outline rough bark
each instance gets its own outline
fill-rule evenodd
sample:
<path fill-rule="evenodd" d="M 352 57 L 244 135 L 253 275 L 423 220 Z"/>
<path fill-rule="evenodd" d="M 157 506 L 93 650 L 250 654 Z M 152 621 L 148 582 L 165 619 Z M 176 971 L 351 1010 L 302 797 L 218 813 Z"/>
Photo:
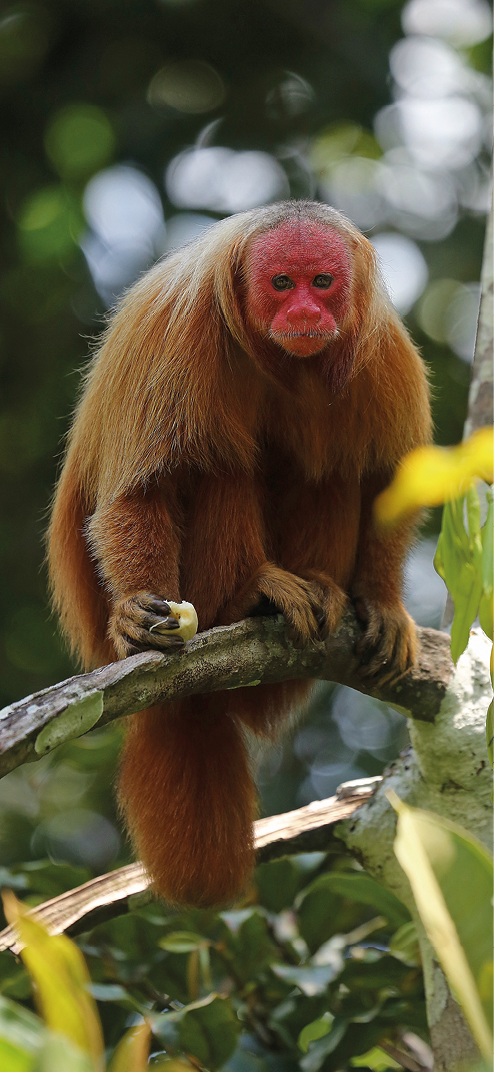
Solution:
<path fill-rule="evenodd" d="M 436 1072 L 451 1072 L 477 1052 L 471 1034 L 451 993 L 416 913 L 415 903 L 406 877 L 392 851 L 397 819 L 385 795 L 390 787 L 407 803 L 447 817 L 470 831 L 491 850 L 492 842 L 492 774 L 488 760 L 485 732 L 486 711 L 492 693 L 489 672 L 490 643 L 480 631 L 472 633 L 468 649 L 459 659 L 435 722 L 430 725 L 409 721 L 411 747 L 385 774 L 374 796 L 339 827 L 337 833 L 365 868 L 405 903 L 417 922 L 424 969 L 428 1016 L 434 1052 Z"/>

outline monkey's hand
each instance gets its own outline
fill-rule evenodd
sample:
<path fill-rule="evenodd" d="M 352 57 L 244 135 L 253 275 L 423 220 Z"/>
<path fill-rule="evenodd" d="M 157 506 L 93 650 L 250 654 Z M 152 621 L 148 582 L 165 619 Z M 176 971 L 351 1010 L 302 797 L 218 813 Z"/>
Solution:
<path fill-rule="evenodd" d="M 139 592 L 133 596 L 118 602 L 110 619 L 109 634 L 114 643 L 119 659 L 143 651 L 155 648 L 162 650 L 182 647 L 187 640 L 194 636 L 197 631 L 198 624 L 196 611 L 192 604 L 184 602 L 165 601 L 147 592 Z"/>
<path fill-rule="evenodd" d="M 395 680 L 415 665 L 417 650 L 417 637 L 415 623 L 399 600 L 389 606 L 359 595 L 354 601 L 357 616 L 364 626 L 365 630 L 364 634 L 357 644 L 356 651 L 361 661 L 359 673 L 366 680 L 373 679 L 373 683 L 383 684 Z"/>

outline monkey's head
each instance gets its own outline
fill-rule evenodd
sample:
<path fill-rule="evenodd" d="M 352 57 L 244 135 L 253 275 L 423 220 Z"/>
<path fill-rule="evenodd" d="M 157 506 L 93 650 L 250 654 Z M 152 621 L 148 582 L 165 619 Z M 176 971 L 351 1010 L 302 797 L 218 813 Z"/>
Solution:
<path fill-rule="evenodd" d="M 246 264 L 246 308 L 249 324 L 265 338 L 269 338 L 290 354 L 302 359 L 320 353 L 339 335 L 339 327 L 349 310 L 351 277 L 351 260 L 344 238 L 336 230 L 313 219 L 307 218 L 284 222 L 256 236 L 248 250 Z"/>

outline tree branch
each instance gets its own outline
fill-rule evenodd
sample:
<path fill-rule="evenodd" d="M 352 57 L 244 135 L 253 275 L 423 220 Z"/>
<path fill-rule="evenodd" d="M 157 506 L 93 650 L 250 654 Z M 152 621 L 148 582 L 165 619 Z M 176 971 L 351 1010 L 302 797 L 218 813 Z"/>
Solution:
<path fill-rule="evenodd" d="M 157 651 L 148 651 L 83 675 L 76 676 L 0 710 L 0 777 L 19 765 L 45 754 L 61 743 L 80 736 L 89 730 L 162 701 L 190 695 L 290 679 L 320 679 L 346 685 L 380 699 L 422 721 L 433 722 L 446 691 L 452 672 L 448 636 L 431 629 L 419 629 L 420 653 L 417 667 L 396 682 L 377 689 L 368 684 L 359 672 L 359 663 L 353 651 L 361 630 L 352 611 L 347 611 L 336 633 L 323 642 L 299 649 L 288 639 L 282 617 L 252 618 L 227 627 L 219 627 L 199 634 L 180 651 L 165 655 Z"/>
<path fill-rule="evenodd" d="M 315 801 L 297 810 L 259 820 L 254 825 L 254 841 L 258 864 L 282 856 L 315 851 L 327 851 L 333 841 L 335 824 L 350 817 L 357 808 L 371 797 L 381 778 L 377 777 L 346 783 L 338 788 L 337 795 L 325 800 Z M 52 935 L 66 932 L 74 934 L 91 929 L 98 924 L 127 912 L 152 900 L 151 880 L 141 863 L 137 862 L 103 875 L 31 909 L 28 913 L 42 923 Z M 10 949 L 17 954 L 23 946 L 17 938 L 15 925 L 10 925 L 0 933 L 0 951 Z"/>

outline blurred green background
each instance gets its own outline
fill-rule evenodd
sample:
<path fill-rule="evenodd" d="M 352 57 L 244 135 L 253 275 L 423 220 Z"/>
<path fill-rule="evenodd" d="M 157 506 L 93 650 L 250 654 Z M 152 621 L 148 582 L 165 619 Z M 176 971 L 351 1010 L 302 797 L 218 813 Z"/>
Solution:
<path fill-rule="evenodd" d="M 226 214 L 289 196 L 319 198 L 344 211 L 375 242 L 392 295 L 430 367 L 438 443 L 453 443 L 461 439 L 474 341 L 489 176 L 490 8 L 481 0 L 282 0 L 36 0 L 4 6 L 0 15 L 1 156 L 4 185 L 1 201 L 0 353 L 2 380 L 0 407 L 0 688 L 2 705 L 74 673 L 48 609 L 42 550 L 47 511 L 81 370 L 111 302 L 153 261 Z M 0 783 L 0 862 L 50 858 L 98 872 L 126 858 L 110 794 L 120 729 L 94 733 Z M 341 689 L 320 688 L 310 717 L 290 742 L 269 751 L 258 774 L 266 812 L 281 811 L 329 795 L 342 780 L 379 772 L 407 741 L 403 718 L 386 706 Z M 423 624 L 439 625 L 444 589 L 430 566 L 438 517 L 432 517 L 407 571 L 411 613 Z"/>

